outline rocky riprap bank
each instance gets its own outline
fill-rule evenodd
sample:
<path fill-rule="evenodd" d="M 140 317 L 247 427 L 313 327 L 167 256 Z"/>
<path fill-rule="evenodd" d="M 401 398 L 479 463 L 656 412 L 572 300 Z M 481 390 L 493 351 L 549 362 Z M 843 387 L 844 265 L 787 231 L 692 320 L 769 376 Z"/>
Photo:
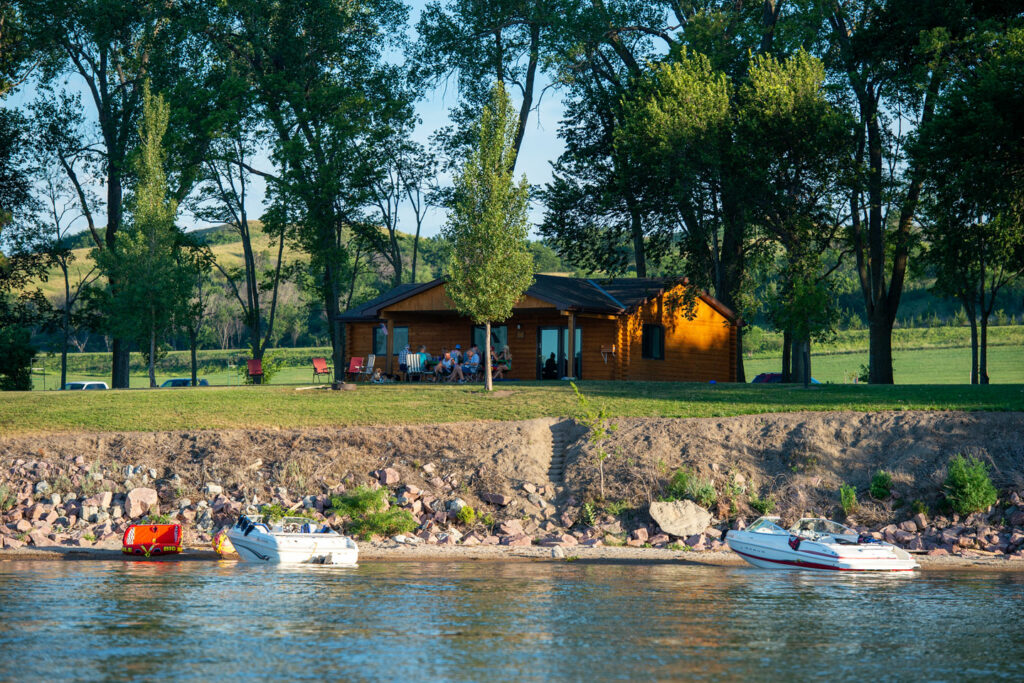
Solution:
<path fill-rule="evenodd" d="M 284 487 L 263 487 L 261 495 L 237 485 L 226 488 L 215 482 L 205 482 L 196 500 L 183 495 L 180 475 L 127 464 L 118 469 L 87 463 L 80 455 L 66 464 L 18 459 L 0 475 L 0 549 L 63 547 L 117 547 L 128 523 L 160 513 L 183 524 L 186 544 L 205 545 L 217 529 L 233 523 L 240 513 L 256 514 L 259 505 L 270 503 L 301 510 L 343 531 L 347 520 L 330 513 L 330 495 L 345 492 L 344 484 L 318 495 L 297 496 Z M 434 463 L 425 463 L 419 469 L 428 486 L 405 482 L 399 470 L 389 467 L 367 473 L 362 481 L 373 487 L 387 487 L 400 507 L 410 512 L 419 525 L 415 532 L 391 539 L 404 544 L 547 546 L 558 555 L 575 546 L 627 545 L 637 547 L 682 547 L 695 551 L 723 549 L 721 535 L 730 522 L 714 522 L 710 514 L 690 502 L 660 505 L 651 510 L 652 515 L 631 513 L 622 519 L 603 513 L 585 523 L 578 501 L 569 493 L 556 497 L 555 488 L 522 483 L 515 494 L 481 493 L 477 499 L 477 515 L 491 515 L 494 524 L 458 522 L 458 511 L 467 504 L 457 477 L 439 471 Z M 1018 492 L 1011 492 L 1004 505 L 963 518 L 957 515 L 929 518 L 923 514 L 878 528 L 856 527 L 859 531 L 927 555 L 1002 555 L 1024 560 L 1024 504 Z M 731 521 L 732 528 L 742 528 L 744 521 L 740 518 Z"/>

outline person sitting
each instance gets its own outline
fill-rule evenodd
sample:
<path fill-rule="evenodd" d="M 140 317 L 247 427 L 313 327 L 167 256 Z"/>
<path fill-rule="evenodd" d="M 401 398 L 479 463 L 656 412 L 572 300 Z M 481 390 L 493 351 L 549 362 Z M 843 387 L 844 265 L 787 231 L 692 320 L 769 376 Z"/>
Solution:
<path fill-rule="evenodd" d="M 460 368 L 465 380 L 475 377 L 480 370 L 481 360 L 477 346 L 473 345 L 468 351 L 467 358 Z"/>
<path fill-rule="evenodd" d="M 452 372 L 454 363 L 453 362 L 451 353 L 446 349 L 442 347 L 442 351 L 438 361 L 434 367 L 434 371 L 435 379 L 439 381 L 448 377 Z"/>
<path fill-rule="evenodd" d="M 542 372 L 542 379 L 558 379 L 558 364 L 556 358 L 555 353 L 551 353 L 544 365 Z"/>
<path fill-rule="evenodd" d="M 404 379 L 408 380 L 408 356 L 410 352 L 410 346 L 407 342 L 398 355 L 398 366 L 399 372 L 403 377 Z"/>
<path fill-rule="evenodd" d="M 499 354 L 495 355 L 492 348 L 492 376 L 494 380 L 503 379 L 503 373 L 511 371 L 511 355 L 510 348 L 507 344 Z"/>
<path fill-rule="evenodd" d="M 382 384 L 387 382 L 387 378 L 385 377 L 381 368 L 375 368 L 373 376 L 370 382 L 373 383 Z"/>

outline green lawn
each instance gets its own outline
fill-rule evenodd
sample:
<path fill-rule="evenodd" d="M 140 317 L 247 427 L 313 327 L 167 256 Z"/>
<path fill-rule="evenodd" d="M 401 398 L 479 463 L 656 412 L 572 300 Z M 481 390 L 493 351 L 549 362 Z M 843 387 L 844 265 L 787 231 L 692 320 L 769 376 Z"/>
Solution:
<path fill-rule="evenodd" d="M 897 350 L 893 352 L 894 380 L 899 384 L 945 384 L 970 383 L 970 348 L 961 348 L 906 350 Z M 848 383 L 868 361 L 868 350 L 852 353 L 815 354 L 812 347 L 812 375 L 821 382 Z M 1003 384 L 1024 384 L 1024 346 L 991 346 L 989 350 L 989 374 L 991 382 Z M 754 358 L 744 362 L 748 380 L 762 372 L 780 372 L 781 358 L 769 357 Z"/>
<path fill-rule="evenodd" d="M 281 386 L 81 392 L 24 392 L 3 394 L 0 404 L 0 434 L 75 431 L 138 431 L 219 428 L 302 427 L 361 424 L 389 424 L 486 420 L 506 420 L 573 415 L 575 404 L 570 386 L 564 382 L 536 383 L 509 382 L 496 388 L 510 391 L 488 396 L 477 386 L 425 385 L 363 385 L 351 392 L 300 390 Z M 806 410 L 1024 410 L 1024 385 L 954 386 L 919 385 L 885 386 L 824 385 L 806 389 L 794 386 L 615 382 L 581 382 L 581 390 L 606 407 L 612 416 L 701 417 Z"/>

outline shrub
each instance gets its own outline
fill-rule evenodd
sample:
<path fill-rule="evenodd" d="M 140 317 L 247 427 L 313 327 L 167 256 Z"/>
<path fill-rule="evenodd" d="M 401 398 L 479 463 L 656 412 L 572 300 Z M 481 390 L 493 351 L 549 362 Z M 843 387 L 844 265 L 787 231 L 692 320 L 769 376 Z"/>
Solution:
<path fill-rule="evenodd" d="M 956 513 L 963 515 L 983 511 L 997 502 L 997 492 L 988 474 L 988 467 L 985 463 L 973 456 L 966 458 L 962 455 L 958 455 L 950 460 L 947 476 L 944 485 L 945 495 L 951 507 Z"/>
<path fill-rule="evenodd" d="M 0 513 L 5 513 L 15 505 L 17 501 L 17 496 L 12 492 L 7 484 L 0 484 Z"/>
<path fill-rule="evenodd" d="M 348 526 L 349 533 L 366 541 L 374 535 L 389 536 L 411 532 L 418 526 L 410 512 L 396 507 L 382 512 L 371 512 L 352 520 Z"/>
<path fill-rule="evenodd" d="M 171 519 L 169 515 L 163 514 L 149 514 L 139 521 L 140 524 L 167 524 L 171 523 Z"/>
<path fill-rule="evenodd" d="M 284 365 L 282 361 L 277 355 L 267 354 L 262 359 L 262 365 L 263 375 L 261 381 L 262 385 L 271 383 L 272 378 L 277 374 Z M 247 364 L 248 356 L 243 356 L 236 359 L 236 374 L 242 379 L 245 384 L 253 384 L 255 379 L 248 374 L 248 368 Z"/>
<path fill-rule="evenodd" d="M 466 505 L 458 511 L 457 516 L 458 520 L 464 524 L 470 525 L 475 522 L 477 516 L 475 511 L 470 505 Z"/>
<path fill-rule="evenodd" d="M 667 500 L 691 500 L 706 508 L 714 504 L 717 499 L 717 494 L 713 485 L 710 480 L 696 475 L 693 471 L 686 468 L 681 468 L 674 473 L 667 488 Z"/>
<path fill-rule="evenodd" d="M 587 526 L 591 527 L 595 526 L 597 514 L 594 504 L 588 501 L 583 504 L 581 512 L 582 519 Z"/>
<path fill-rule="evenodd" d="M 926 503 L 919 499 L 914 499 L 911 504 L 911 509 L 914 514 L 927 514 L 930 512 L 929 507 Z"/>
<path fill-rule="evenodd" d="M 849 516 L 857 509 L 856 488 L 844 483 L 839 487 L 840 501 L 841 507 L 845 515 Z"/>
<path fill-rule="evenodd" d="M 338 496 L 331 496 L 331 513 L 354 518 L 370 513 L 383 511 L 386 506 L 388 490 L 384 488 L 373 490 L 366 486 L 359 485 L 350 493 Z"/>
<path fill-rule="evenodd" d="M 388 508 L 388 490 L 384 488 L 373 490 L 366 486 L 359 486 L 350 493 L 332 497 L 330 512 L 351 518 L 346 528 L 350 534 L 366 540 L 374 535 L 389 536 L 411 532 L 418 526 L 410 512 L 396 507 Z M 475 511 L 467 507 L 471 511 L 475 520 Z"/>
<path fill-rule="evenodd" d="M 883 470 L 879 470 L 873 476 L 870 483 L 869 491 L 871 496 L 877 500 L 883 500 L 888 498 L 891 494 L 893 480 L 891 475 L 887 472 Z"/>
<path fill-rule="evenodd" d="M 771 496 L 765 496 L 764 498 L 760 498 L 756 493 L 752 493 L 749 499 L 749 503 L 750 507 L 762 515 L 769 515 L 774 509 L 776 504 Z"/>

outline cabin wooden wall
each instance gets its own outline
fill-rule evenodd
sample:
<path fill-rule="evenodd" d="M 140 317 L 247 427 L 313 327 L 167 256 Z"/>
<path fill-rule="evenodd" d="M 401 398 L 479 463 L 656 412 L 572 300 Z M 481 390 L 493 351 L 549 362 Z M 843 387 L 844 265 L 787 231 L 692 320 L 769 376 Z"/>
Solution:
<path fill-rule="evenodd" d="M 673 310 L 662 297 L 645 305 L 635 313 L 615 319 L 576 315 L 576 326 L 582 330 L 582 379 L 657 381 L 736 381 L 735 326 L 708 304 L 698 300 L 695 319 L 687 320 L 682 310 Z M 385 313 L 395 327 L 408 326 L 412 351 L 424 343 L 431 354 L 436 356 L 443 347 L 452 348 L 459 342 L 465 350 L 472 342 L 473 323 L 466 319 L 449 313 L 426 313 L 389 307 Z M 543 310 L 531 308 L 517 313 L 504 323 L 508 328 L 508 340 L 513 359 L 510 379 L 537 380 L 537 332 L 539 327 L 567 327 L 568 317 L 553 309 Z M 350 356 L 367 356 L 372 350 L 372 335 L 377 323 L 348 323 L 346 329 Z M 665 357 L 662 361 L 642 358 L 641 332 L 644 323 L 664 325 Z M 439 305 L 438 287 L 418 295 L 421 304 Z M 606 362 L 601 353 L 601 346 L 613 346 L 617 349 Z M 397 372 L 397 358 L 392 358 L 392 370 Z M 385 359 L 379 358 L 376 367 L 385 367 Z"/>
<path fill-rule="evenodd" d="M 464 351 L 472 344 L 473 323 L 457 316 L 420 315 L 399 312 L 387 314 L 395 327 L 408 326 L 410 347 L 415 351 L 420 344 L 425 344 L 429 353 L 435 356 L 439 354 L 442 347 L 453 348 L 456 343 L 462 344 Z M 508 341 L 512 358 L 512 372 L 505 376 L 515 379 L 528 380 L 537 379 L 537 336 L 539 327 L 567 327 L 568 317 L 553 310 L 549 312 L 540 312 L 514 316 L 503 324 L 508 327 Z M 582 374 L 585 379 L 615 379 L 615 359 L 611 358 L 605 363 L 600 352 L 601 346 L 616 344 L 617 325 L 615 320 L 577 317 L 576 325 L 581 329 L 583 343 L 581 352 Z M 349 356 L 365 357 L 372 352 L 372 335 L 377 323 L 349 323 L 346 327 Z M 397 372 L 397 357 L 392 358 L 392 370 Z M 379 358 L 375 366 L 384 368 L 384 358 Z"/>
<path fill-rule="evenodd" d="M 698 299 L 694 319 L 687 319 L 680 305 L 674 308 L 663 296 L 644 305 L 635 313 L 624 320 L 622 326 L 625 339 L 623 346 L 628 348 L 625 354 L 622 379 L 649 381 L 706 381 L 730 382 L 736 379 L 734 326 L 724 316 L 702 301 Z M 642 328 L 643 324 L 661 324 L 664 328 L 664 360 L 646 359 L 642 357 Z"/>

